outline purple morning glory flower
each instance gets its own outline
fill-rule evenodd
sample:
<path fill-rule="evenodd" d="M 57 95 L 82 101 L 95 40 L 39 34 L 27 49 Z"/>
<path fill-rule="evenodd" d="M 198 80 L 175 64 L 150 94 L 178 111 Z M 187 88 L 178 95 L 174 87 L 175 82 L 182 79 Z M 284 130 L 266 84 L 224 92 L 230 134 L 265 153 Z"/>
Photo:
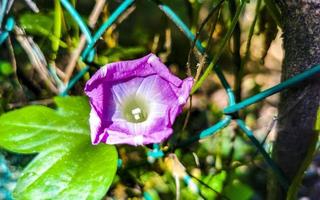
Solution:
<path fill-rule="evenodd" d="M 182 108 L 188 98 L 193 82 L 191 77 L 182 80 L 170 73 L 166 66 L 153 53 L 139 59 L 108 64 L 97 71 L 86 84 L 85 88 L 85 92 L 89 97 L 91 106 L 90 123 L 92 143 L 95 144 L 102 142 L 109 144 L 124 144 L 139 145 L 162 142 L 172 134 L 172 125 L 178 114 L 182 112 Z"/>

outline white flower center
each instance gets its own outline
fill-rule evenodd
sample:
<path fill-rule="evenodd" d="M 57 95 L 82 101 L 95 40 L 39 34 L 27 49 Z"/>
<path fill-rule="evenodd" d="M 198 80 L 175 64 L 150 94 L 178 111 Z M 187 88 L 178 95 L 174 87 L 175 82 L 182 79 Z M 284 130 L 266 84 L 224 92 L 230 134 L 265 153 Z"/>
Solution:
<path fill-rule="evenodd" d="M 125 119 L 130 122 L 136 123 L 140 123 L 147 120 L 148 116 L 148 107 L 145 100 L 144 99 L 134 95 L 127 98 L 126 100 L 122 105 L 122 112 Z"/>

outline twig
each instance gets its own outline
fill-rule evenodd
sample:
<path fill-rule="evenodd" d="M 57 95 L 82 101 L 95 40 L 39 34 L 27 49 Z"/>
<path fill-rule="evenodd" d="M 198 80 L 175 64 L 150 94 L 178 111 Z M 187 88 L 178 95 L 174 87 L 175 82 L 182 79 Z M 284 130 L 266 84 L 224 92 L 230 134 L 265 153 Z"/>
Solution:
<path fill-rule="evenodd" d="M 205 25 L 209 20 L 212 16 L 217 10 L 223 2 L 225 0 L 220 0 L 217 5 L 213 7 L 208 15 L 203 21 L 200 26 L 200 27 L 195 36 L 195 38 L 192 43 L 188 54 L 188 60 L 186 65 L 187 67 L 187 75 L 190 76 L 191 76 L 191 67 L 190 69 L 191 57 L 192 51 L 193 51 L 197 40 L 201 32 Z M 194 82 L 196 83 L 199 77 L 203 67 L 206 63 L 207 57 L 205 53 L 202 54 L 204 55 L 200 57 L 200 63 L 195 76 Z M 189 102 L 189 108 L 187 112 L 186 118 L 185 118 L 182 130 L 185 130 L 189 120 L 192 106 L 192 95 L 190 95 Z M 213 27 L 215 27 L 216 22 L 215 20 Z M 210 33 L 210 38 L 212 34 L 213 33 Z"/>
<path fill-rule="evenodd" d="M 157 50 L 159 45 L 160 35 L 161 34 L 156 33 L 153 39 L 152 47 L 151 48 L 151 52 L 156 53 Z"/>
<path fill-rule="evenodd" d="M 133 5 L 130 7 L 125 11 L 124 12 L 122 15 L 120 15 L 116 22 L 111 26 L 113 27 L 110 27 L 113 31 L 116 27 L 118 25 L 124 21 L 124 20 L 128 18 L 131 13 L 135 10 L 136 6 L 134 5 Z"/>
<path fill-rule="evenodd" d="M 27 54 L 29 58 L 32 65 L 39 74 L 41 79 L 45 82 L 46 86 L 53 92 L 57 94 L 59 92 L 57 88 L 53 83 L 53 81 L 50 77 L 47 68 L 47 63 L 43 54 L 38 46 L 33 40 L 31 37 L 25 35 L 25 33 L 23 29 L 15 25 L 14 29 L 15 35 L 16 33 L 16 38 Z"/>
<path fill-rule="evenodd" d="M 225 0 L 220 0 L 211 10 L 207 16 L 203 21 L 200 26 L 191 45 L 188 55 L 187 68 L 188 74 L 189 76 L 189 72 L 191 76 L 190 62 L 191 64 L 191 55 L 194 49 L 197 39 L 198 39 L 201 32 L 206 24 L 213 15 L 220 7 L 220 6 L 224 1 Z M 202 55 L 205 52 L 201 52 Z"/>
<path fill-rule="evenodd" d="M 53 102 L 53 99 L 42 99 L 44 100 L 40 100 L 25 102 L 21 102 L 8 104 L 9 109 L 19 108 L 27 105 L 48 105 L 53 104 L 54 100 Z"/>
<path fill-rule="evenodd" d="M 235 67 L 234 70 L 234 93 L 235 99 L 237 102 L 241 101 L 241 93 L 242 89 L 241 85 L 242 81 L 242 77 L 241 74 L 243 70 L 241 64 L 240 48 L 241 44 L 241 33 L 239 21 L 238 20 L 235 27 L 232 35 L 233 41 L 232 43 L 229 41 L 232 50 L 233 50 L 232 54 Z M 230 0 L 229 3 L 229 8 L 231 15 L 232 19 L 236 14 L 237 5 L 235 0 Z"/>
<path fill-rule="evenodd" d="M 171 31 L 168 27 L 165 31 L 165 42 L 164 44 L 165 52 L 161 53 L 159 56 L 163 62 L 166 62 L 168 57 L 171 53 L 172 47 L 171 49 L 172 44 L 172 40 Z"/>
<path fill-rule="evenodd" d="M 75 67 L 78 59 L 81 53 L 85 46 L 86 42 L 86 37 L 82 34 L 80 38 L 79 44 L 77 48 L 72 54 L 70 61 L 66 68 L 65 72 L 64 83 L 67 84 L 71 77 Z M 105 5 L 106 0 L 96 0 L 96 3 L 89 17 L 88 21 L 88 25 L 93 29 L 103 9 L 104 3 Z"/>
<path fill-rule="evenodd" d="M 176 189 L 176 200 L 180 200 L 180 181 L 178 176 L 177 175 L 173 178 L 175 179 Z"/>
<path fill-rule="evenodd" d="M 14 75 L 15 80 L 16 78 L 17 84 L 18 86 L 20 91 L 23 96 L 23 101 L 26 101 L 27 99 L 24 92 L 20 82 L 19 81 L 17 74 L 17 63 L 15 57 L 14 50 L 10 36 L 7 39 L 7 44 L 10 56 L 11 66 L 12 64 Z"/>
<path fill-rule="evenodd" d="M 200 59 L 200 63 L 199 61 L 196 73 L 194 80 L 194 82 L 197 82 L 201 74 L 201 72 L 205 65 L 206 67 L 207 63 L 207 57 L 206 52 Z"/>
<path fill-rule="evenodd" d="M 211 62 L 211 63 L 206 69 L 203 74 L 200 78 L 194 85 L 191 92 L 192 94 L 198 89 L 199 89 L 207 77 L 208 77 L 212 70 L 216 65 L 220 58 L 223 53 L 227 43 L 231 37 L 235 27 L 246 4 L 246 2 L 244 1 L 242 1 L 236 11 L 235 16 L 232 20 L 231 24 L 225 35 L 219 45 L 219 50 L 214 56 Z"/>
<path fill-rule="evenodd" d="M 249 30 L 248 37 L 246 45 L 246 50 L 244 58 L 242 59 L 240 64 L 240 68 L 237 69 L 235 79 L 235 85 L 236 97 L 237 101 L 240 101 L 241 99 L 241 93 L 242 87 L 241 89 L 241 84 L 244 74 L 245 69 L 244 68 L 246 63 L 249 59 L 250 55 L 250 49 L 252 38 L 254 33 L 254 29 L 257 21 L 260 8 L 261 4 L 261 0 L 257 0 L 255 11 L 255 15 L 252 23 Z"/>
<path fill-rule="evenodd" d="M 56 69 L 57 74 L 60 78 L 64 79 L 66 76 L 64 72 L 65 71 L 63 71 L 59 68 L 55 66 L 55 71 Z"/>
<path fill-rule="evenodd" d="M 25 0 L 26 3 L 33 12 L 38 13 L 39 11 L 39 10 L 36 4 L 31 0 Z"/>
<path fill-rule="evenodd" d="M 194 176 L 190 173 L 187 171 L 186 171 L 189 176 L 196 180 L 202 185 L 214 192 L 219 196 L 217 197 L 222 197 L 223 199 L 230 200 L 230 199 L 222 194 L 218 191 L 214 189 L 206 183 L 203 181 Z"/>
<path fill-rule="evenodd" d="M 216 26 L 221 14 L 221 9 L 220 9 L 219 9 L 215 17 L 214 16 L 214 20 L 211 25 L 211 28 L 209 36 L 207 43 L 206 50 L 206 52 L 210 52 L 209 51 L 212 45 L 213 40 L 213 36 Z M 221 8 L 221 6 L 219 7 Z"/>
<path fill-rule="evenodd" d="M 191 112 L 192 104 L 192 95 L 190 95 L 189 100 L 189 106 L 186 117 L 185 118 L 183 126 L 182 131 L 184 131 L 189 121 L 190 116 Z"/>

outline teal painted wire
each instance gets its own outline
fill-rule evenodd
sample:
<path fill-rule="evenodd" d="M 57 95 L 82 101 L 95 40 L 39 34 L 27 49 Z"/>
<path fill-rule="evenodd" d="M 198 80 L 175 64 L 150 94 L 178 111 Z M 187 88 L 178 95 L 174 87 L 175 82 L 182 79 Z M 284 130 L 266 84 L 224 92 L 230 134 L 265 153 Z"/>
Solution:
<path fill-rule="evenodd" d="M 124 11 L 135 1 L 131 0 L 127 0 L 122 3 L 110 17 L 107 21 L 104 22 L 104 23 L 93 37 L 93 41 L 88 44 L 82 55 L 83 58 L 87 58 L 86 57 L 89 52 L 93 47 L 96 41 L 100 38 L 104 31 L 106 31 Z M 190 41 L 194 41 L 195 37 L 188 27 L 185 24 L 174 12 L 171 8 L 163 4 L 158 5 L 162 11 L 163 10 L 169 18 L 173 20 L 173 21 L 182 31 L 187 37 Z M 233 105 L 235 103 L 234 100 L 234 95 L 232 90 L 230 86 L 223 75 L 218 68 L 215 68 L 216 71 L 220 81 L 221 81 L 227 92 L 229 99 L 229 105 Z M 78 80 L 81 78 L 81 75 L 84 75 L 83 71 L 82 71 L 73 77 L 77 79 L 73 80 L 72 78 L 66 89 L 61 93 L 64 95 L 68 92 L 69 88 L 70 90 L 74 84 Z M 197 50 L 198 49 L 201 53 L 205 53 L 205 49 L 201 44 L 200 40 L 199 39 L 196 43 Z M 85 69 L 88 70 L 89 68 Z M 67 0 L 62 0 L 65 1 Z"/>
<path fill-rule="evenodd" d="M 15 22 L 13 17 L 8 17 L 8 19 L 6 21 L 5 30 L 10 31 L 12 31 L 14 27 L 15 23 Z"/>
<path fill-rule="evenodd" d="M 3 31 L 0 35 L 0 46 L 2 45 L 4 41 L 8 38 L 9 34 L 9 32 L 11 32 L 13 30 L 15 23 L 13 18 L 11 17 L 9 17 L 6 21 L 5 27 Z"/>
<path fill-rule="evenodd" d="M 81 17 L 71 4 L 70 4 L 68 0 L 60 0 L 61 3 L 70 14 L 79 26 L 82 32 L 85 36 L 88 44 L 92 42 L 92 36 L 90 31 L 88 27 Z M 68 92 L 82 77 L 89 69 L 89 67 L 87 66 L 80 71 L 69 81 L 65 87 L 60 93 L 61 96 L 66 96 Z M 94 51 L 90 51 L 90 61 L 93 61 Z"/>
<path fill-rule="evenodd" d="M 163 4 L 158 2 L 159 8 L 175 23 L 177 27 L 179 27 L 189 40 L 192 42 L 195 40 L 195 36 L 194 35 L 187 26 L 175 13 L 171 8 L 166 5 Z M 221 71 L 218 66 L 214 68 L 221 82 L 227 93 L 229 102 L 229 105 L 231 105 L 235 104 L 235 99 L 234 94 L 230 86 L 225 77 Z M 205 49 L 202 45 L 200 40 L 197 40 L 196 43 L 196 47 L 200 53 L 204 54 L 205 53 Z M 208 63 L 210 63 L 212 59 L 210 58 L 208 58 Z"/>
<path fill-rule="evenodd" d="M 100 27 L 96 32 L 93 37 L 93 40 L 89 42 L 88 46 L 86 48 L 83 52 L 82 57 L 83 58 L 85 59 L 90 51 L 94 46 L 95 44 L 103 34 L 119 17 L 122 14 L 134 3 L 134 0 L 125 0 L 111 15 Z"/>
<path fill-rule="evenodd" d="M 160 145 L 156 143 L 154 144 L 153 145 L 153 149 L 147 152 L 147 154 L 148 156 L 153 158 L 155 159 L 163 157 L 164 155 L 163 151 L 160 149 Z"/>
<path fill-rule="evenodd" d="M 95 43 L 102 35 L 117 19 L 134 1 L 132 0 L 126 0 L 120 5 L 108 19 L 103 24 L 94 35 L 92 39 L 91 34 L 90 35 L 90 40 L 87 39 L 88 44 L 82 54 L 82 58 L 88 61 L 89 62 L 93 61 L 94 54 L 94 50 L 92 49 Z M 65 88 L 61 93 L 60 91 L 60 95 L 64 96 L 67 95 L 68 91 L 76 84 L 78 80 L 80 80 L 83 75 L 89 70 L 89 66 L 86 66 L 71 79 Z M 76 10 L 73 16 L 74 18 L 78 23 L 79 25 L 83 23 L 79 15 L 79 22 L 77 21 L 78 19 L 76 16 L 77 14 Z M 70 3 L 66 0 L 60 0 L 64 2 L 69 6 L 73 8 L 66 9 L 70 12 L 69 9 L 74 11 L 74 9 Z"/>
<path fill-rule="evenodd" d="M 52 78 L 54 79 L 58 86 L 59 90 L 60 90 L 60 89 L 65 87 L 63 83 L 58 76 L 55 69 L 52 65 L 49 64 L 48 66 L 49 72 Z"/>
<path fill-rule="evenodd" d="M 190 190 L 196 193 L 199 193 L 200 189 L 199 188 L 193 181 L 191 177 L 187 174 L 183 177 L 183 180 L 187 186 L 188 186 Z"/>
<path fill-rule="evenodd" d="M 152 196 L 147 192 L 144 192 L 143 195 L 144 199 L 147 200 L 153 200 Z"/>
<path fill-rule="evenodd" d="M 200 136 L 200 139 L 202 139 L 206 137 L 210 136 L 217 132 L 228 125 L 231 121 L 231 116 L 226 116 L 226 117 L 217 123 L 213 126 L 201 132 L 199 136 Z"/>
<path fill-rule="evenodd" d="M 3 31 L 0 35 L 0 44 L 1 46 L 8 37 L 9 35 L 9 32 L 7 31 Z"/>
<path fill-rule="evenodd" d="M 75 9 L 69 2 L 68 0 L 60 0 L 61 3 L 73 18 L 79 26 L 82 32 L 85 36 L 87 40 L 88 44 L 89 43 L 93 40 L 92 39 L 91 33 L 88 27 L 84 21 L 83 21 L 81 17 Z"/>
<path fill-rule="evenodd" d="M 278 180 L 284 189 L 288 190 L 289 184 L 287 179 L 284 175 L 282 171 L 271 158 L 260 143 L 255 137 L 253 133 L 246 125 L 243 120 L 239 119 L 237 119 L 237 125 L 238 123 L 240 129 L 244 132 L 255 146 L 257 148 L 264 158 L 266 162 L 275 174 L 277 176 Z"/>
<path fill-rule="evenodd" d="M 219 66 L 215 67 L 214 69 L 219 79 L 226 91 L 228 96 L 228 99 L 229 103 L 228 101 L 229 106 L 233 105 L 237 102 L 235 102 L 235 97 L 233 91 L 230 86 L 222 72 Z"/>
<path fill-rule="evenodd" d="M 6 0 L 2 0 L 2 4 L 0 12 L 0 28 L 1 26 L 3 21 L 6 11 L 8 1 Z"/>
<path fill-rule="evenodd" d="M 69 90 L 78 82 L 89 69 L 89 66 L 86 66 L 78 72 L 69 82 L 66 87 L 60 94 L 60 96 L 65 96 L 67 95 Z"/>
<path fill-rule="evenodd" d="M 1 153 L 0 155 L 0 199 L 8 200 L 12 200 L 13 199 L 11 193 L 8 188 L 7 185 L 11 183 L 12 181 L 12 175 L 11 173 L 4 157 Z M 2 23 L 5 15 L 8 1 L 6 0 L 2 0 L 1 8 L 0 13 L 0 30 L 1 28 L 2 32 L 0 35 L 0 46 L 6 40 L 9 35 L 9 31 L 11 31 L 12 30 L 14 25 L 14 21 L 12 17 L 8 18 L 5 25 L 3 30 L 2 27 L 3 27 Z"/>
<path fill-rule="evenodd" d="M 122 167 L 123 163 L 122 159 L 119 158 L 117 162 L 117 168 L 120 169 Z"/>
<path fill-rule="evenodd" d="M 87 65 L 83 68 L 75 75 L 73 77 L 67 84 L 64 89 L 60 92 L 60 96 L 67 96 L 69 90 L 84 76 L 88 71 L 90 67 Z M 91 50 L 90 53 L 88 60 L 88 62 L 92 62 L 94 58 L 95 52 L 94 50 Z"/>
<path fill-rule="evenodd" d="M 177 25 L 191 42 L 192 42 L 195 40 L 195 36 L 194 35 L 187 26 L 175 13 L 171 8 L 166 5 L 162 4 L 159 4 L 159 8 Z M 220 67 L 216 67 L 215 69 L 218 76 L 222 84 L 226 90 L 229 98 L 229 104 L 233 105 L 235 103 L 233 91 L 232 92 L 231 88 L 223 74 L 219 68 Z M 196 43 L 196 47 L 200 53 L 204 54 L 205 53 L 205 49 L 202 45 L 200 40 L 197 40 Z M 208 61 L 211 62 L 211 58 L 208 58 Z"/>
<path fill-rule="evenodd" d="M 236 105 L 243 103 L 249 105 L 263 99 L 264 98 L 282 90 L 296 83 L 301 81 L 310 76 L 316 73 L 315 70 L 311 70 L 311 72 L 305 74 L 304 76 L 295 78 L 295 76 L 293 81 L 291 80 L 284 84 L 280 84 L 275 86 L 274 90 L 265 91 L 257 95 L 252 100 L 244 101 L 238 104 L 235 104 L 234 94 L 232 90 L 225 77 L 218 66 L 214 67 L 214 68 L 219 78 L 227 93 L 229 100 L 229 106 L 224 110 L 225 114 L 230 114 L 236 111 L 230 112 L 225 111 L 229 108 L 237 107 Z M 282 172 L 265 151 L 257 139 L 253 136 L 252 132 L 248 129 L 242 120 L 238 121 L 239 127 L 244 131 L 262 154 L 269 165 L 277 176 L 284 188 L 288 188 L 288 184 Z M 177 146 L 177 147 L 182 146 L 186 146 L 198 140 L 211 135 L 223 128 L 229 124 L 231 120 L 231 116 L 226 116 L 226 118 L 216 124 L 208 129 L 203 131 L 198 135 Z M 194 37 L 192 33 L 182 21 L 176 15 L 169 7 L 162 5 L 162 9 L 169 17 L 171 19 L 177 24 L 177 26 L 181 28 L 188 38 L 189 40 L 193 41 Z M 196 46 L 201 53 L 205 51 L 200 42 L 201 41 L 197 41 Z M 254 99 L 258 97 L 258 99 Z M 240 110 L 241 108 L 237 109 Z"/>
<path fill-rule="evenodd" d="M 1 176 L 0 183 L 0 199 L 8 200 L 12 200 L 13 199 L 11 193 L 8 188 L 8 185 L 14 181 L 16 181 L 12 179 L 12 173 L 11 173 L 4 157 L 1 153 L 0 156 L 0 178 Z"/>
<path fill-rule="evenodd" d="M 224 109 L 224 113 L 227 114 L 233 113 L 252 104 L 262 100 L 263 99 L 274 94 L 279 92 L 300 82 L 306 79 L 311 77 L 316 74 L 320 73 L 320 65 L 316 65 L 311 68 L 277 85 L 264 91 L 260 92 L 260 93 L 246 99 L 241 102 L 234 105 L 229 106 Z"/>
<path fill-rule="evenodd" d="M 195 40 L 195 36 L 194 35 L 186 25 L 175 13 L 170 7 L 164 4 L 160 3 L 161 4 L 158 4 L 160 9 L 177 25 L 187 37 L 190 41 L 194 41 Z M 196 42 L 196 46 L 199 50 L 201 53 L 205 52 L 205 49 L 201 44 L 200 40 L 197 40 Z"/>
<path fill-rule="evenodd" d="M 232 118 L 230 117 L 232 116 L 226 116 L 225 118 L 220 121 L 209 128 L 204 130 L 196 135 L 183 142 L 182 142 L 174 147 L 177 148 L 184 147 L 189 145 L 199 140 L 213 135 L 222 129 L 230 124 Z"/>

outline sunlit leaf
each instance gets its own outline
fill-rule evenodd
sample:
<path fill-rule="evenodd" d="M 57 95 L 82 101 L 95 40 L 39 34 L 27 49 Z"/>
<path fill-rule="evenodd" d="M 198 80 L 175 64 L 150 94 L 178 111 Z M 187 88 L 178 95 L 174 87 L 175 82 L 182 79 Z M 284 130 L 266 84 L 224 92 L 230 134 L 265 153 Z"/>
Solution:
<path fill-rule="evenodd" d="M 76 145 L 69 149 L 55 148 L 41 153 L 35 158 L 23 172 L 22 176 L 19 179 L 13 196 L 18 199 L 75 199 L 79 200 L 84 199 L 101 199 L 105 194 L 111 184 L 116 171 L 117 153 L 113 146 L 103 144 L 93 147 L 90 141 L 84 142 L 76 142 L 75 140 Z"/>
<path fill-rule="evenodd" d="M 229 199 L 246 200 L 252 199 L 254 192 L 250 187 L 238 181 L 234 181 L 229 185 L 227 185 L 224 189 L 224 193 Z"/>
<path fill-rule="evenodd" d="M 40 152 L 28 166 L 24 169 L 15 189 L 14 194 L 15 199 L 101 199 L 105 195 L 113 180 L 117 167 L 117 153 L 114 146 L 103 144 L 96 146 L 92 145 L 90 140 L 88 120 L 89 114 L 89 107 L 87 98 L 83 97 L 56 97 L 55 101 L 58 108 L 54 109 L 43 106 L 30 106 L 4 114 L 0 118 L 0 146 L 8 150 L 19 153 L 35 153 Z"/>
<path fill-rule="evenodd" d="M 60 40 L 61 39 L 53 34 L 52 33 L 53 25 L 54 22 L 53 17 L 49 16 L 51 15 L 40 14 L 28 13 L 24 13 L 19 19 L 20 24 L 22 28 L 26 30 L 26 32 L 36 35 L 48 37 L 53 43 L 56 43 L 65 48 L 67 47 L 66 43 Z"/>
<path fill-rule="evenodd" d="M 85 104 L 83 99 L 79 98 L 68 98 L 64 101 L 61 99 L 56 99 L 57 103 L 62 106 L 60 109 L 56 110 L 43 106 L 30 106 L 4 114 L 0 116 L 0 146 L 17 153 L 34 153 L 63 144 L 65 146 L 69 146 L 69 143 L 73 143 L 73 139 L 86 141 L 89 140 L 89 126 L 88 122 L 89 110 L 88 103 Z M 67 105 L 70 107 L 68 111 Z"/>
<path fill-rule="evenodd" d="M 0 75 L 3 75 L 8 76 L 12 74 L 13 73 L 13 69 L 10 63 L 1 61 L 0 64 Z"/>

